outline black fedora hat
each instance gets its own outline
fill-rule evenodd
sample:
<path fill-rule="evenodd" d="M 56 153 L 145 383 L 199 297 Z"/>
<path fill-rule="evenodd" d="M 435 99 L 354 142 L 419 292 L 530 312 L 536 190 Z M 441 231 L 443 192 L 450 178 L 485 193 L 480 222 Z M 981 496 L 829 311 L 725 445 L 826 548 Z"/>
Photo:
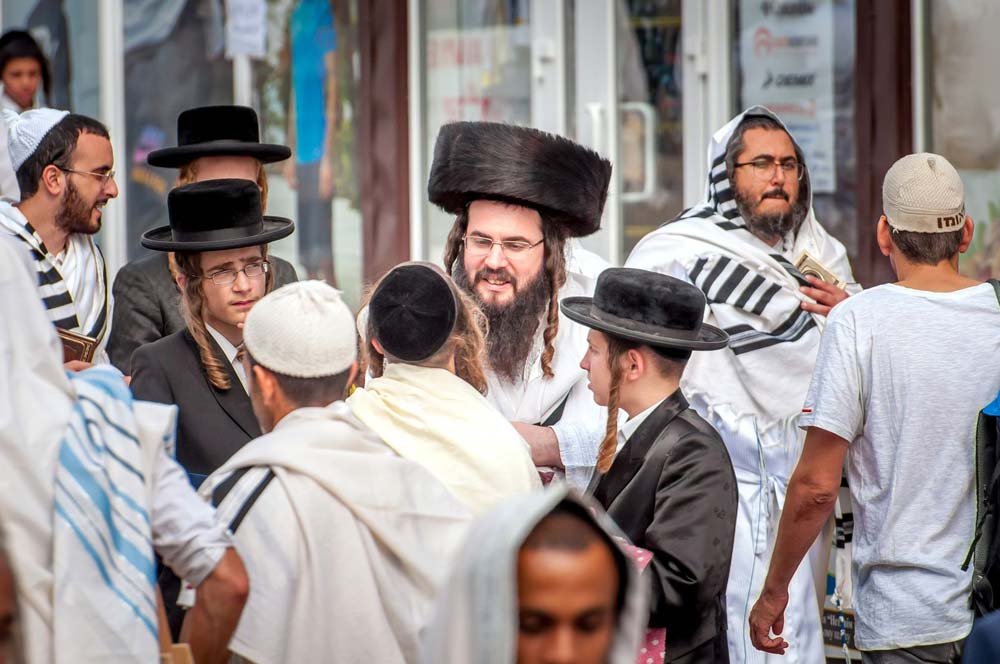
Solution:
<path fill-rule="evenodd" d="M 177 127 L 178 146 L 154 150 L 147 155 L 147 163 L 152 166 L 179 168 L 199 157 L 214 156 L 244 156 L 253 157 L 264 163 L 271 163 L 288 159 L 291 155 L 290 147 L 282 145 L 259 143 L 258 115 L 252 108 L 232 105 L 201 107 L 185 110 L 178 116 Z"/>
<path fill-rule="evenodd" d="M 613 336 L 639 342 L 654 347 L 682 350 L 716 350 L 727 346 L 730 335 L 716 327 L 702 322 L 707 298 L 698 288 L 682 280 L 650 271 L 628 268 L 610 268 L 599 274 L 594 297 L 572 297 L 561 300 L 561 310 L 567 317 L 588 327 L 600 330 Z"/>
<path fill-rule="evenodd" d="M 289 218 L 262 215 L 260 189 L 256 183 L 243 179 L 219 179 L 198 182 L 175 188 L 168 193 L 167 201 L 170 224 L 145 232 L 140 239 L 143 247 L 160 251 L 217 251 L 265 244 L 287 236 L 293 232 L 294 224 Z"/>

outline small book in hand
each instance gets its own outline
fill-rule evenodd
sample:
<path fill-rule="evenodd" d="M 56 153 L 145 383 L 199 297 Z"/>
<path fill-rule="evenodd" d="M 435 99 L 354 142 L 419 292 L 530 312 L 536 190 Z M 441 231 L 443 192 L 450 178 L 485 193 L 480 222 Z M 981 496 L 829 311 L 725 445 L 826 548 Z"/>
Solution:
<path fill-rule="evenodd" d="M 88 363 L 92 363 L 98 344 L 97 339 L 84 335 L 78 333 L 57 328 L 57 332 L 62 343 L 63 349 L 63 363 L 75 360 Z"/>

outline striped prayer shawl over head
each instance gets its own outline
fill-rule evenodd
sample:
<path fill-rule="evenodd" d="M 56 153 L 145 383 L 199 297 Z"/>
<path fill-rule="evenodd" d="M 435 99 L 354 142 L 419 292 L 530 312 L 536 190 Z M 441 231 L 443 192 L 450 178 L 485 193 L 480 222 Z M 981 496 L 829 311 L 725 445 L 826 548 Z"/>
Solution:
<path fill-rule="evenodd" d="M 37 232 L 18 209 L 5 200 L 0 202 L 0 227 L 25 243 L 30 253 L 38 279 L 39 291 L 49 319 L 57 328 L 82 334 L 99 340 L 103 338 L 107 330 L 109 302 L 105 261 L 99 249 L 90 237 L 81 246 L 87 246 L 88 252 L 85 262 L 98 264 L 97 277 L 101 282 L 98 292 L 103 302 L 97 317 L 92 321 L 82 320 L 64 277 L 55 264 L 54 259 Z"/>
<path fill-rule="evenodd" d="M 55 482 L 53 557 L 54 587 L 54 638 L 56 644 L 73 644 L 72 648 L 58 648 L 74 661 L 128 662 L 157 660 L 158 646 L 155 560 L 152 542 L 150 507 L 151 468 L 150 453 L 141 446 L 130 393 L 119 372 L 109 367 L 98 367 L 71 376 L 77 397 L 59 453 Z"/>

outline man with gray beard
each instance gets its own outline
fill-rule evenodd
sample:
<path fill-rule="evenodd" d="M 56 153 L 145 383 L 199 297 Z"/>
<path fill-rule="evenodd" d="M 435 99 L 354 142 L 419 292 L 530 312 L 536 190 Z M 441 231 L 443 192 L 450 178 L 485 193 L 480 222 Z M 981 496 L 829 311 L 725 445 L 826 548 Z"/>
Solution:
<path fill-rule="evenodd" d="M 712 137 L 706 199 L 640 240 L 625 266 L 651 270 L 683 279 L 699 287 L 707 298 L 706 321 L 730 334 L 730 347 L 716 353 L 694 354 L 680 383 L 692 407 L 718 430 L 727 446 L 736 473 L 739 495 L 736 533 L 727 590 L 729 658 L 735 662 L 771 662 L 774 656 L 754 650 L 747 635 L 748 611 L 761 588 L 788 483 L 805 439 L 797 425 L 813 370 L 825 315 L 848 294 L 837 286 L 803 274 L 793 265 L 804 250 L 842 282 L 855 285 L 844 246 L 823 229 L 812 212 L 809 173 L 802 150 L 779 119 L 765 107 L 753 107 L 737 116 Z M 799 567 L 790 586 L 783 636 L 796 647 L 785 655 L 783 662 L 815 662 L 825 660 L 813 568 L 825 580 L 829 542 L 818 541 L 808 562 Z"/>
<path fill-rule="evenodd" d="M 114 177 L 114 159 L 108 131 L 100 122 L 89 117 L 49 108 L 38 108 L 19 114 L 4 110 L 4 118 L 8 126 L 8 148 L 21 193 L 21 201 L 0 200 L 0 232 L 8 233 L 24 243 L 31 254 L 45 308 L 50 320 L 58 329 L 89 337 L 97 343 L 96 361 L 108 362 L 104 349 L 110 317 L 110 298 L 104 258 L 92 237 L 100 230 L 103 206 L 119 193 Z M 67 365 L 71 369 L 84 368 L 85 364 L 75 360 Z"/>
<path fill-rule="evenodd" d="M 487 398 L 515 427 L 528 443 L 536 466 L 553 468 L 581 490 L 585 489 L 595 464 L 598 445 L 603 436 L 606 414 L 594 403 L 587 386 L 586 373 L 577 365 L 587 346 L 587 329 L 561 316 L 558 303 L 563 297 L 593 294 L 597 274 L 585 274 L 572 259 L 572 239 L 597 232 L 611 176 L 611 163 L 570 140 L 528 128 L 488 122 L 460 122 L 443 126 L 438 136 L 428 186 L 429 200 L 457 217 L 447 242 L 444 265 L 459 286 L 470 292 L 490 321 L 487 343 Z"/>

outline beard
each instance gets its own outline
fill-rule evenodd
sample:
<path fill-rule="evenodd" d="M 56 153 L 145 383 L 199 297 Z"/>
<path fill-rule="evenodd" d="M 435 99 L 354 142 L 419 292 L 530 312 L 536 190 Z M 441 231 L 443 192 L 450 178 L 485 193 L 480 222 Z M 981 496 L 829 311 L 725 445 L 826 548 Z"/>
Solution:
<path fill-rule="evenodd" d="M 523 376 L 524 367 L 534 345 L 534 337 L 551 297 L 551 286 L 543 270 L 528 283 L 521 284 L 506 270 L 493 270 L 485 268 L 477 273 L 474 281 L 470 283 L 469 278 L 464 268 L 464 259 L 460 255 L 453 270 L 454 281 L 472 296 L 489 321 L 489 332 L 486 338 L 486 352 L 490 368 L 500 377 L 515 383 Z M 514 298 L 506 303 L 483 302 L 476 289 L 478 282 L 488 278 L 500 278 L 509 280 L 514 289 Z"/>
<path fill-rule="evenodd" d="M 808 205 L 799 199 L 791 203 L 788 211 L 779 213 L 768 213 L 758 212 L 760 202 L 752 203 L 744 193 L 737 189 L 735 197 L 738 212 L 745 222 L 749 231 L 754 235 L 766 241 L 779 240 L 783 238 L 790 232 L 799 228 L 808 211 Z M 782 198 L 788 202 L 788 196 L 782 189 L 772 189 L 764 194 L 762 200 L 770 197 Z"/>
<path fill-rule="evenodd" d="M 55 223 L 57 227 L 69 234 L 79 233 L 84 234 L 95 234 L 101 229 L 101 220 L 100 215 L 96 223 L 91 221 L 91 216 L 95 206 L 84 201 L 78 190 L 71 182 L 67 182 L 67 187 L 62 200 L 62 204 L 55 216 Z"/>

